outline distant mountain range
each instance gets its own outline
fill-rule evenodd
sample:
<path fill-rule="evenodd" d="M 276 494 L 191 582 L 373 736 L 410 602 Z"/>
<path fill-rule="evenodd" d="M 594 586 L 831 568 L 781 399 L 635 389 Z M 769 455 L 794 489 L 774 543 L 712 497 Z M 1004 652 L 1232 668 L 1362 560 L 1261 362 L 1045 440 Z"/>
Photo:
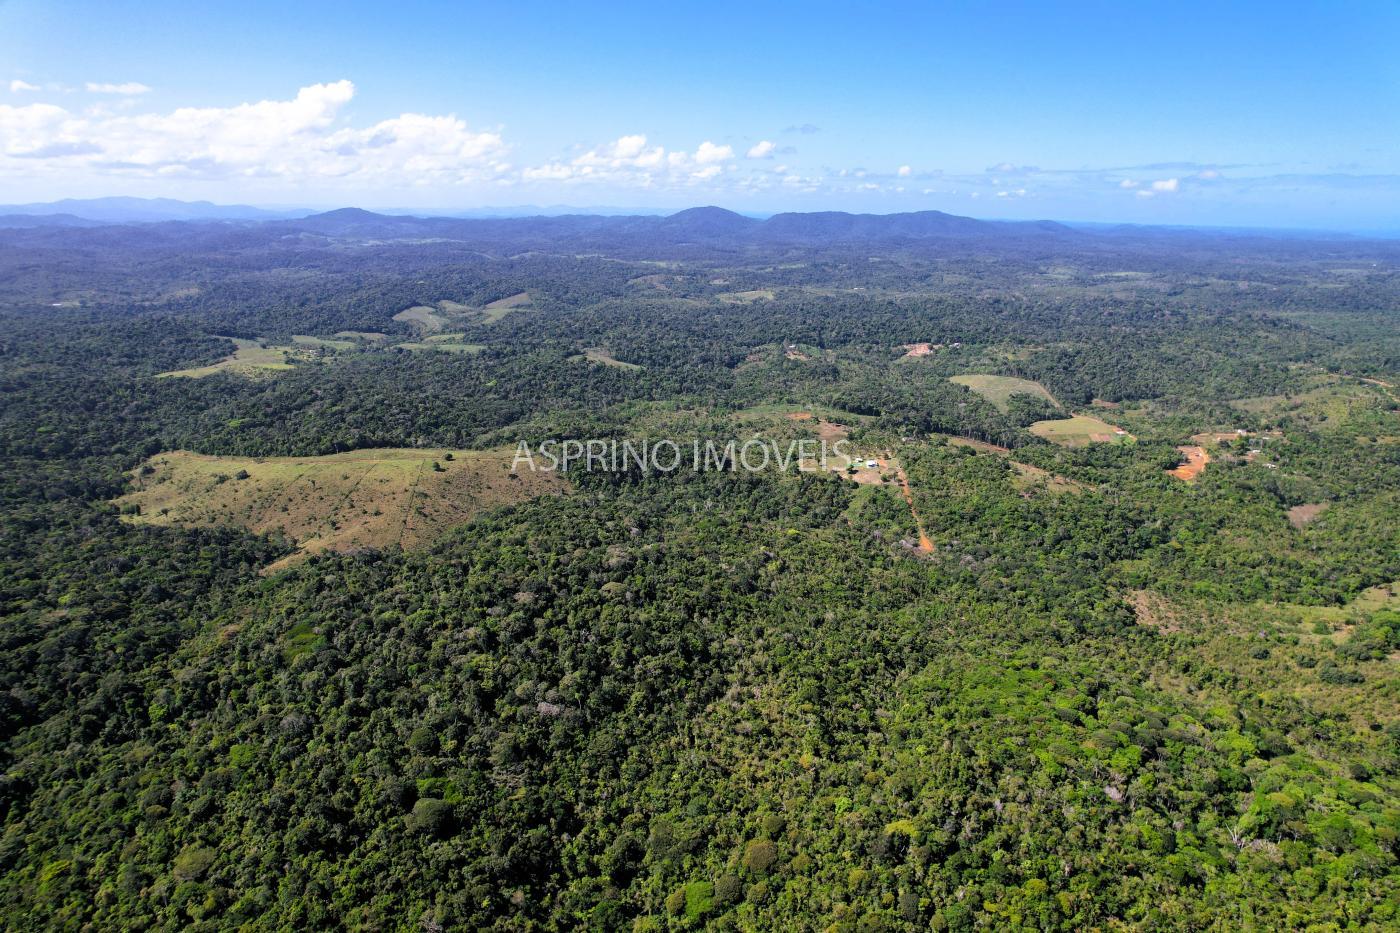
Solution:
<path fill-rule="evenodd" d="M 0 205 L 0 226 L 90 226 L 93 222 L 111 224 L 217 220 L 271 220 L 305 216 L 313 212 L 306 210 L 277 211 L 241 205 L 217 205 L 207 201 L 189 202 L 166 198 L 106 197 L 91 199 L 67 199 L 54 202 L 11 205 Z M 79 222 L 20 223 L 18 217 L 66 217 Z"/>
<path fill-rule="evenodd" d="M 868 240 L 1080 236 L 1072 228 L 1051 222 L 984 221 L 933 211 L 881 215 L 834 212 L 777 214 L 762 220 L 717 207 L 696 207 L 665 216 L 628 216 L 574 215 L 480 219 L 384 215 L 351 207 L 278 223 L 279 228 L 328 237 L 390 239 L 440 239 L 516 243 L 521 246 L 567 241 L 582 246 L 593 240 L 615 244 L 631 241 L 666 245 L 767 244 L 810 245 Z"/>
<path fill-rule="evenodd" d="M 522 251 L 537 249 L 618 250 L 635 254 L 660 247 L 692 254 L 697 249 L 728 251 L 753 247 L 815 247 L 866 242 L 964 242 L 970 249 L 996 240 L 1032 248 L 1042 245 L 1091 246 L 1096 243 L 1273 240 L 1288 239 L 1312 241 L 1351 239 L 1345 234 L 1309 232 L 1090 224 L 1070 225 L 1056 222 L 983 220 L 935 211 L 882 214 L 854 214 L 842 212 L 780 213 L 763 219 L 712 206 L 691 208 L 667 215 L 640 213 L 550 213 L 527 216 L 462 216 L 424 216 L 344 208 L 320 213 L 161 199 L 117 197 L 0 206 L 0 228 L 43 230 L 141 225 L 153 235 L 177 239 L 192 233 L 179 228 L 191 224 L 208 225 L 208 235 L 218 236 L 221 229 L 241 236 L 304 237 L 369 240 L 441 240 L 466 242 L 480 249 Z"/>

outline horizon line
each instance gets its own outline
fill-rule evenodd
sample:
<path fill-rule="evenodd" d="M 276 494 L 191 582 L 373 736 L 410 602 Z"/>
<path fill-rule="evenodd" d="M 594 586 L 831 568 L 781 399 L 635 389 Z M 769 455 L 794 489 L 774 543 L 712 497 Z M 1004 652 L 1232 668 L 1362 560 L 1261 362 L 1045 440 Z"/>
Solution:
<path fill-rule="evenodd" d="M 246 209 L 281 214 L 301 213 L 305 217 L 345 210 L 359 210 L 383 216 L 413 217 L 421 219 L 524 219 L 555 216 L 673 216 L 686 211 L 713 208 L 762 222 L 778 215 L 837 214 L 884 217 L 933 213 L 990 223 L 1013 224 L 1055 223 L 1078 228 L 1125 227 L 1139 229 L 1293 233 L 1317 233 L 1379 239 L 1400 239 L 1400 226 L 1385 228 L 1294 226 L 1215 223 L 1150 223 L 1122 220 L 1079 220 L 1050 217 L 1016 218 L 982 217 L 934 208 L 897 211 L 858 211 L 835 209 L 797 210 L 738 210 L 713 203 L 684 206 L 536 204 L 421 207 L 395 206 L 369 207 L 344 203 L 334 206 L 257 202 L 223 203 L 206 199 L 190 200 L 162 195 L 148 196 L 114 194 L 89 197 L 67 197 L 51 200 L 0 204 L 0 216 L 59 216 L 70 213 L 58 207 L 66 202 L 79 205 L 106 201 L 163 202 L 228 210 Z M 237 220 L 248 222 L 268 222 L 298 218 L 246 218 L 206 217 L 103 221 L 112 225 L 127 223 L 198 222 Z M 71 214 L 82 219 L 100 221 L 104 219 Z M 56 208 L 49 212 L 38 208 Z"/>

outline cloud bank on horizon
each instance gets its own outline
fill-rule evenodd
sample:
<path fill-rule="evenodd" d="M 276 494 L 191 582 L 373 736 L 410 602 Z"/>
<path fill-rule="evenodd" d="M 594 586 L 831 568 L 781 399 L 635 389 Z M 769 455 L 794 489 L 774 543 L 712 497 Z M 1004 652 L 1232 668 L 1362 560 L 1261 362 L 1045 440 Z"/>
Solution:
<path fill-rule="evenodd" d="M 1148 202 L 1261 203 L 1288 197 L 1362 198 L 1400 193 L 1400 176 L 1278 170 L 1273 166 L 1165 162 L 1147 165 L 1056 168 L 999 163 L 974 172 L 936 166 L 937 153 L 909 153 L 884 168 L 833 166 L 805 158 L 801 141 L 824 131 L 810 123 L 774 129 L 765 135 L 797 140 L 789 144 L 716 132 L 675 146 L 638 132 L 603 142 L 560 140 L 555 158 L 521 160 L 505 127 L 476 128 L 454 114 L 407 113 L 357 124 L 351 109 L 357 89 L 350 79 L 311 84 L 280 100 L 262 100 L 221 107 L 189 105 L 165 110 L 142 106 L 151 88 L 139 82 L 84 82 L 82 89 L 10 80 L 11 103 L 0 103 L 0 191 L 46 191 L 58 198 L 72 193 L 196 195 L 213 200 L 348 203 L 364 206 L 467 206 L 525 202 L 665 206 L 718 202 L 743 210 L 833 208 L 879 212 L 932 208 L 987 215 L 1111 217 Z M 1136 214 L 1124 219 L 1182 223 L 1179 214 Z M 91 97 L 75 106 L 68 98 L 85 91 Z M 1073 204 L 1096 206 L 1073 216 Z"/>

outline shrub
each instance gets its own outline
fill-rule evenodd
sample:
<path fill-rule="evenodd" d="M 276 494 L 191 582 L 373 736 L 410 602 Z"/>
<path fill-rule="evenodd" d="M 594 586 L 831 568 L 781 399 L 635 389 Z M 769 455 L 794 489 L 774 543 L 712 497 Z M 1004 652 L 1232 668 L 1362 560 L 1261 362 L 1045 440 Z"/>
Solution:
<path fill-rule="evenodd" d="M 428 835 L 440 835 L 449 828 L 452 815 L 452 806 L 444 800 L 433 798 L 427 798 L 417 801 L 409 815 L 404 818 L 409 831 Z"/>
<path fill-rule="evenodd" d="M 207 847 L 190 847 L 183 850 L 174 860 L 173 871 L 176 878 L 182 880 L 193 880 L 201 877 L 214 861 L 216 857 L 216 853 L 214 849 Z"/>

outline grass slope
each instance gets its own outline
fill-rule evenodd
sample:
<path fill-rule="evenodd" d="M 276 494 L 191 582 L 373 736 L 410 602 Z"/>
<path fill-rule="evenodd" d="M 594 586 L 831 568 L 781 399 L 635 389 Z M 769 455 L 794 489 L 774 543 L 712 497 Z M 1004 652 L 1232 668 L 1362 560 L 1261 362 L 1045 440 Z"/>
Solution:
<path fill-rule="evenodd" d="M 132 474 L 135 489 L 117 501 L 123 509 L 140 510 L 128 519 L 137 523 L 235 526 L 261 533 L 280 532 L 297 543 L 303 553 L 400 545 L 409 549 L 428 544 L 444 530 L 490 508 L 562 490 L 565 484 L 551 472 L 510 474 L 513 452 L 377 449 L 313 457 L 252 458 L 208 456 L 179 450 L 154 456 Z"/>
<path fill-rule="evenodd" d="M 286 360 L 289 348 L 264 346 L 260 341 L 240 338 L 229 338 L 236 346 L 235 352 L 224 360 L 205 366 L 167 372 L 159 374 L 159 378 L 202 378 L 222 372 L 248 376 L 291 369 L 292 365 Z"/>
<path fill-rule="evenodd" d="M 1011 396 L 1017 394 L 1029 395 L 1043 399 L 1058 406 L 1058 402 L 1050 392 L 1038 382 L 1013 377 L 982 374 L 968 374 L 950 377 L 950 381 L 966 387 L 985 398 L 1003 412 L 1007 410 Z"/>
<path fill-rule="evenodd" d="M 1069 418 L 1040 421 L 1030 426 L 1029 431 L 1054 443 L 1066 446 L 1082 446 L 1092 443 L 1123 443 L 1134 439 L 1130 433 L 1117 433 L 1119 429 L 1097 418 L 1083 415 L 1077 415 Z"/>

